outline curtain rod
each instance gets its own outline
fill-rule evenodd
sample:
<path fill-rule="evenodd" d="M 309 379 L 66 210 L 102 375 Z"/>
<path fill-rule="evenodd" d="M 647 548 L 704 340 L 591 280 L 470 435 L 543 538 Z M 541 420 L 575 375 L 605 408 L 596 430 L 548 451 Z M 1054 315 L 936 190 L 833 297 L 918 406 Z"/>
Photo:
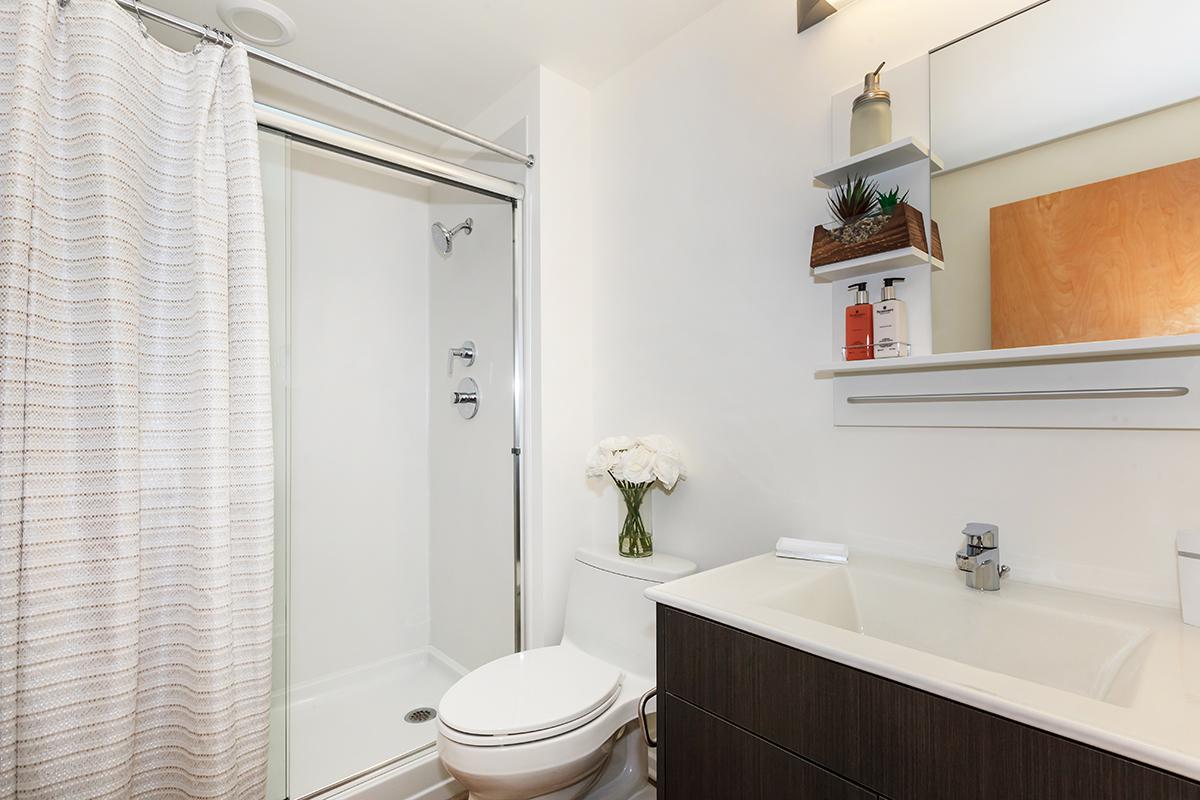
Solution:
<path fill-rule="evenodd" d="M 533 167 L 535 162 L 534 155 L 521 153 L 464 130 L 440 121 L 300 65 L 248 44 L 242 43 L 250 57 L 368 103 L 387 110 L 441 132 Z M 237 42 L 232 35 L 207 26 L 202 26 L 134 0 L 114 0 L 119 6 L 143 18 L 148 18 L 168 26 L 228 47 Z M 70 0 L 59 0 L 61 5 L 66 5 Z"/>

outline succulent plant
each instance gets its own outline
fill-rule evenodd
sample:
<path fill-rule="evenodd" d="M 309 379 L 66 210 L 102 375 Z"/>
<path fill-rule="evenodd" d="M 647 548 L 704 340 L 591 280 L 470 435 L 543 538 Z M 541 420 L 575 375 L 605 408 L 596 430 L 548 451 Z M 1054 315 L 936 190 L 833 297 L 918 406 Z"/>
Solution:
<path fill-rule="evenodd" d="M 828 199 L 828 207 L 835 220 L 844 225 L 876 212 L 878 208 L 878 185 L 866 177 L 856 175 L 847 177 L 845 181 L 832 190 Z"/>
<path fill-rule="evenodd" d="M 881 213 L 889 215 L 901 204 L 906 202 L 908 195 L 907 191 L 902 194 L 899 186 L 896 186 L 886 192 L 881 190 L 876 192 L 876 201 Z"/>

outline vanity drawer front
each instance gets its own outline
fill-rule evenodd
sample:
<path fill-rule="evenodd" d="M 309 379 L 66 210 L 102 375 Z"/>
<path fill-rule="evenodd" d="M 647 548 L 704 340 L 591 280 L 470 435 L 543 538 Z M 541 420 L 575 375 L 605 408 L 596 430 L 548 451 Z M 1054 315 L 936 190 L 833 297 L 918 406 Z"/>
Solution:
<path fill-rule="evenodd" d="M 658 606 L 658 684 L 661 691 L 670 693 L 871 790 L 895 800 L 1136 800 L 1200 800 L 1200 784 L 1095 748 L 664 606 Z"/>
<path fill-rule="evenodd" d="M 660 694 L 658 714 L 660 737 L 658 800 L 848 800 L 876 800 L 876 795 L 678 698 Z"/>

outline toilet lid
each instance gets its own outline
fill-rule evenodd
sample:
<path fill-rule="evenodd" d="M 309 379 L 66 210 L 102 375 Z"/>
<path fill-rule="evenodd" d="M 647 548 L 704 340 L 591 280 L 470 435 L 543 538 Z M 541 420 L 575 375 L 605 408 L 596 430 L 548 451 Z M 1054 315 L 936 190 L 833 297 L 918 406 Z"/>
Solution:
<path fill-rule="evenodd" d="M 558 645 L 505 656 L 469 673 L 446 692 L 439 705 L 439 716 L 443 724 L 463 733 L 484 736 L 507 736 L 558 727 L 585 716 L 610 702 L 621 686 L 623 675 L 618 668 L 573 648 Z"/>

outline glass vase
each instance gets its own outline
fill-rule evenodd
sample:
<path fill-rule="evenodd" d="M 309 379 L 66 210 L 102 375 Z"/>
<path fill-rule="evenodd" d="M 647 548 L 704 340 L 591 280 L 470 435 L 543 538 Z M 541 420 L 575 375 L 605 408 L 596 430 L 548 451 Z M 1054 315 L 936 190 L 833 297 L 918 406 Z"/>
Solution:
<path fill-rule="evenodd" d="M 625 504 L 625 513 L 619 533 L 618 548 L 619 554 L 624 557 L 635 558 L 647 557 L 653 555 L 652 531 L 649 519 L 649 507 L 646 501 L 647 494 L 653 483 L 633 483 L 622 481 L 616 481 Z M 643 517 L 643 508 L 646 513 Z"/>

